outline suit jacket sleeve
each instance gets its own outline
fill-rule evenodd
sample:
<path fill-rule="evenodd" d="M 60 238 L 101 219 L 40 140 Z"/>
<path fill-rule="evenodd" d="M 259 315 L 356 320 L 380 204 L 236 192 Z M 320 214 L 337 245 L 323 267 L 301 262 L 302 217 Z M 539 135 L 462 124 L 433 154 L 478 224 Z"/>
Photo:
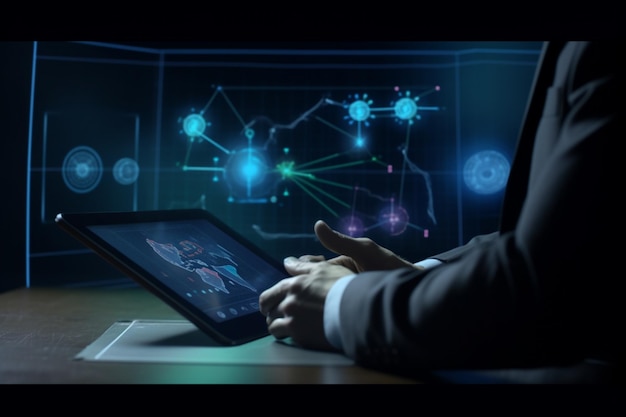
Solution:
<path fill-rule="evenodd" d="M 581 43 L 568 43 L 560 55 L 552 85 L 547 91 L 533 93 L 544 95 L 540 121 L 536 121 L 532 158 L 523 201 L 515 227 L 474 240 L 463 247 L 435 257 L 444 261 L 443 265 L 427 270 L 402 269 L 391 271 L 371 271 L 359 274 L 345 289 L 340 310 L 341 334 L 345 353 L 359 363 L 388 370 L 509 367 L 567 363 L 598 354 L 609 360 L 623 360 L 624 345 L 619 336 L 623 312 L 619 278 L 611 261 L 617 260 L 621 245 L 614 238 L 623 239 L 623 201 L 624 177 L 619 169 L 625 135 L 623 129 L 624 113 L 618 92 L 623 84 L 623 68 L 618 66 L 618 51 L 624 51 L 623 43 Z"/>

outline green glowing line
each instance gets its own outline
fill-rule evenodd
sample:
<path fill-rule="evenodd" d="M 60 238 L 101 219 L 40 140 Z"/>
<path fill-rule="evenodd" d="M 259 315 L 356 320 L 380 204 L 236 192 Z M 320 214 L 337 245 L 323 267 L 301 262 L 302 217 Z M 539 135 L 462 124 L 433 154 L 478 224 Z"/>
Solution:
<path fill-rule="evenodd" d="M 336 153 L 316 160 L 310 161 L 307 163 L 293 167 L 299 169 L 301 169 L 303 167 L 313 165 L 318 163 L 324 161 L 335 158 L 340 156 L 342 154 Z"/>
<path fill-rule="evenodd" d="M 315 179 L 315 177 L 314 175 L 303 172 L 291 172 L 289 176 L 289 178 L 293 176 L 297 176 L 306 178 L 311 179 Z"/>
<path fill-rule="evenodd" d="M 329 207 L 311 192 L 302 184 L 301 184 L 299 180 L 295 179 L 294 178 L 294 183 L 300 188 L 308 194 L 322 206 L 325 208 L 332 214 L 336 217 L 338 217 L 338 214 Z"/>
<path fill-rule="evenodd" d="M 312 188 L 321 194 L 324 195 L 330 199 L 347 208 L 350 208 L 350 205 L 335 197 L 329 193 L 316 186 L 308 181 L 298 179 L 298 183 L 303 183 Z"/>
<path fill-rule="evenodd" d="M 374 162 L 381 165 L 385 167 L 387 167 L 389 164 L 386 163 L 377 159 L 378 158 L 372 158 L 372 162 Z"/>
<path fill-rule="evenodd" d="M 267 172 L 272 173 L 279 173 L 282 177 L 284 179 L 289 179 L 294 177 L 295 176 L 304 177 L 310 179 L 315 179 L 314 175 L 302 172 L 299 172 L 291 170 L 286 174 L 284 169 L 278 168 L 273 168 Z"/>
<path fill-rule="evenodd" d="M 359 165 L 369 161 L 366 160 L 358 161 L 347 163 L 330 166 L 322 167 L 303 171 L 308 173 L 313 172 L 322 171 L 345 167 L 350 166 Z"/>
<path fill-rule="evenodd" d="M 353 190 L 353 187 L 351 186 L 339 183 L 333 181 L 325 180 L 319 178 L 313 177 L 313 179 L 314 181 L 323 183 L 336 186 L 342 188 Z"/>

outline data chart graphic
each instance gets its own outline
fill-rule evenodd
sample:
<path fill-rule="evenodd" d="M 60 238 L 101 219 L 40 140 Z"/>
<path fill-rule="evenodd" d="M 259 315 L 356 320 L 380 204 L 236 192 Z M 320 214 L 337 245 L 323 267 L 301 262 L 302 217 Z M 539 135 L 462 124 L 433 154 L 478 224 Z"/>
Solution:
<path fill-rule="evenodd" d="M 237 284 L 248 288 L 254 292 L 258 291 L 238 274 L 236 261 L 232 259 L 232 254 L 226 249 L 218 246 L 215 251 L 207 251 L 196 243 L 189 240 L 178 242 L 178 246 L 171 242 L 161 243 L 146 237 L 146 243 L 164 260 L 171 264 L 190 272 L 194 272 L 203 282 L 207 284 L 216 291 L 230 293 L 225 284 L 222 276 L 226 277 Z"/>

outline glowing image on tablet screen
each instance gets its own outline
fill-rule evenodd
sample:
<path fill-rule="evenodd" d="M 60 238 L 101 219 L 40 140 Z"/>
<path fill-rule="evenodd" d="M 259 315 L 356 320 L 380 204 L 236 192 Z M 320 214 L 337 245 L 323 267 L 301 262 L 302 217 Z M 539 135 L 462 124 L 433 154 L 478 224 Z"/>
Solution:
<path fill-rule="evenodd" d="M 252 286 L 239 275 L 236 267 L 236 263 L 229 252 L 218 245 L 217 251 L 210 251 L 206 253 L 203 247 L 195 243 L 188 240 L 178 242 L 182 249 L 177 248 L 173 243 L 161 243 L 146 237 L 146 243 L 151 246 L 155 253 L 159 255 L 162 259 L 176 266 L 191 272 L 198 274 L 202 281 L 211 286 L 217 291 L 221 291 L 225 293 L 230 293 L 226 287 L 221 277 L 224 276 L 238 284 L 257 292 L 256 288 Z M 198 257 L 203 255 L 216 261 L 208 263 Z M 225 264 L 218 261 L 221 259 L 230 262 Z"/>

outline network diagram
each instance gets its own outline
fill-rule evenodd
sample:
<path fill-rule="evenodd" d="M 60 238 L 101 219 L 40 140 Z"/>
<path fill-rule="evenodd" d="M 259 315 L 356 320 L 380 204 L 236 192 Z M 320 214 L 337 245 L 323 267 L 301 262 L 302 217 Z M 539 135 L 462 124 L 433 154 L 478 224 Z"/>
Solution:
<path fill-rule="evenodd" d="M 323 94 L 316 102 L 304 107 L 296 118 L 279 123 L 267 115 L 254 116 L 246 121 L 230 98 L 228 89 L 214 84 L 212 94 L 206 104 L 199 110 L 192 108 L 188 114 L 178 118 L 179 134 L 183 136 L 186 146 L 185 156 L 178 168 L 185 172 L 209 172 L 213 183 L 224 183 L 228 191 L 228 201 L 234 203 L 272 204 L 291 197 L 294 189 L 299 189 L 309 197 L 312 204 L 317 205 L 338 220 L 340 231 L 354 237 L 362 236 L 372 229 L 381 228 L 391 235 L 400 235 L 410 228 L 416 229 L 428 238 L 429 226 L 414 223 L 403 203 L 404 183 L 407 175 L 420 176 L 427 192 L 426 211 L 431 226 L 437 224 L 434 208 L 433 191 L 430 174 L 408 157 L 413 133 L 424 113 L 445 111 L 445 106 L 423 104 L 424 98 L 440 91 L 440 86 L 436 85 L 419 93 L 397 87 L 390 88 L 385 105 L 377 105 L 369 93 L 351 93 L 340 101 Z M 338 152 L 330 148 L 325 155 L 307 160 L 298 160 L 292 154 L 292 149 L 281 142 L 281 136 L 305 124 L 318 124 L 350 144 L 347 150 Z M 475 155 L 466 167 L 465 176 L 468 187 L 474 186 L 478 193 L 499 182 L 508 175 L 507 163 L 492 152 L 484 155 Z M 403 145 L 396 147 L 402 163 L 393 165 L 369 150 L 369 144 L 378 138 L 369 137 L 367 130 L 372 124 L 390 122 L 405 126 Z M 387 196 L 370 191 L 367 185 L 340 181 L 340 171 L 366 166 L 374 167 L 382 172 L 399 174 L 397 188 Z M 240 143 L 233 148 L 226 146 L 218 131 L 212 129 L 211 110 L 220 102 L 228 108 L 240 125 Z M 356 194 L 364 194 L 383 203 L 378 212 L 364 218 L 354 203 Z M 209 164 L 192 163 L 192 155 L 201 148 L 211 147 L 215 154 Z M 256 224 L 252 227 L 265 239 L 295 236 L 290 233 L 269 233 Z M 342 116 L 331 119 L 321 115 L 321 109 L 333 108 Z M 352 159 L 341 159 L 351 153 Z M 322 174 L 334 172 L 331 178 Z"/>

